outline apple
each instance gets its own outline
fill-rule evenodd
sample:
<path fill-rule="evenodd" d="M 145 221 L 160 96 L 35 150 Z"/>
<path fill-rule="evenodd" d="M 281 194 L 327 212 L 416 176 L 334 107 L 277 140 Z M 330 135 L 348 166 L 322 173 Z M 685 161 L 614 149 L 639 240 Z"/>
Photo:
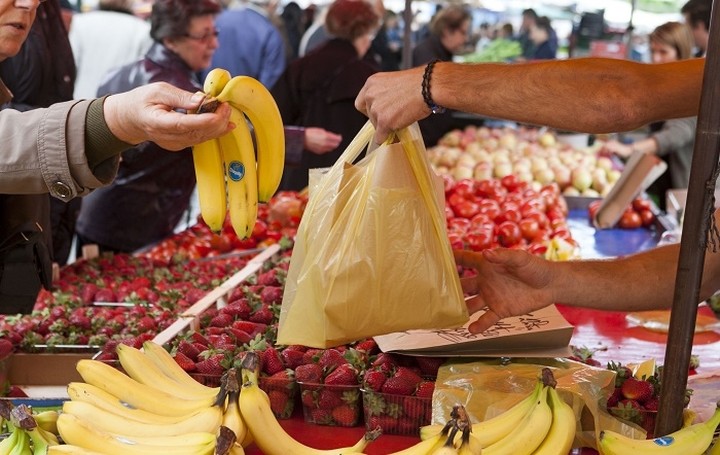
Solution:
<path fill-rule="evenodd" d="M 496 162 L 493 173 L 495 177 L 500 178 L 504 177 L 508 175 L 512 174 L 512 164 L 509 162 Z"/>
<path fill-rule="evenodd" d="M 590 187 L 592 183 L 592 176 L 590 172 L 585 168 L 581 167 L 576 167 L 572 172 L 572 185 L 581 193 Z"/>
<path fill-rule="evenodd" d="M 476 166 L 473 172 L 473 178 L 479 181 L 492 179 L 493 175 L 493 170 L 491 164 L 488 162 L 479 162 Z"/>
<path fill-rule="evenodd" d="M 555 181 L 555 175 L 553 171 L 549 168 L 545 168 L 543 169 L 539 169 L 533 173 L 535 180 L 544 185 L 551 183 Z"/>
<path fill-rule="evenodd" d="M 538 143 L 542 145 L 544 147 L 548 147 L 553 146 L 556 144 L 556 140 L 554 135 L 548 132 L 544 132 L 538 139 Z"/>

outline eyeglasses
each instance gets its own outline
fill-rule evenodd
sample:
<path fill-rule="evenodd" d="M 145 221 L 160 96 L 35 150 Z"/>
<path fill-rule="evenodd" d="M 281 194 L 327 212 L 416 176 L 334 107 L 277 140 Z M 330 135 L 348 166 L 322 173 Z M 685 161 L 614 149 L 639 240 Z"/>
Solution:
<path fill-rule="evenodd" d="M 195 36 L 188 33 L 184 34 L 183 36 L 190 39 L 198 41 L 202 43 L 208 43 L 219 36 L 219 30 L 215 29 L 207 32 L 200 36 Z M 46 0 L 41 0 L 44 1 Z"/>

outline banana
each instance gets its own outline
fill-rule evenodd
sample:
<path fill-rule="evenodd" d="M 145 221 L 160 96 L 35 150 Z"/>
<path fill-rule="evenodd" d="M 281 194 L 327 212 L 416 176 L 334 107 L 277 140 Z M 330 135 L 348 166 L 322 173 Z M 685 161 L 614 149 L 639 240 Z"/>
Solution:
<path fill-rule="evenodd" d="M 610 430 L 601 431 L 599 439 L 599 447 L 602 455 L 618 455 L 631 454 L 635 455 L 672 454 L 681 454 L 688 455 L 701 454 L 710 447 L 713 439 L 714 432 L 720 422 L 720 402 L 712 417 L 705 422 L 682 428 L 668 435 L 652 439 L 633 439 Z"/>
<path fill-rule="evenodd" d="M 231 448 L 229 452 L 229 455 L 245 455 L 244 447 L 236 443 Z"/>
<path fill-rule="evenodd" d="M 556 389 L 552 387 L 548 387 L 549 404 L 552 411 L 552 423 L 547 435 L 539 447 L 532 453 L 535 455 L 553 455 L 559 453 L 569 453 L 572 447 L 575 438 L 576 422 L 576 418 L 572 409 L 559 395 Z"/>
<path fill-rule="evenodd" d="M 89 403 L 80 401 L 68 401 L 63 404 L 63 412 L 73 415 L 92 424 L 99 429 L 113 434 L 120 428 L 122 433 L 129 436 L 174 436 L 192 432 L 200 432 L 215 433 L 219 427 L 223 418 L 223 414 L 221 408 L 217 406 L 209 407 L 201 410 L 186 419 L 171 424 L 151 423 L 133 421 L 107 410 L 101 409 Z"/>
<path fill-rule="evenodd" d="M 30 438 L 26 431 L 21 428 L 16 429 L 17 436 L 14 445 L 8 453 L 8 455 L 33 455 L 30 445 Z"/>
<path fill-rule="evenodd" d="M 482 451 L 482 446 L 477 438 L 472 435 L 470 428 L 466 428 L 463 432 L 461 443 L 457 451 L 459 455 L 481 455 Z M 560 452 L 556 452 L 557 453 L 564 454 L 564 452 Z"/>
<path fill-rule="evenodd" d="M 33 415 L 38 425 L 44 430 L 53 434 L 57 434 L 57 426 L 56 424 L 58 416 L 58 412 L 54 410 L 47 410 Z"/>
<path fill-rule="evenodd" d="M 220 232 L 224 222 L 227 208 L 226 203 L 226 195 L 224 177 L 224 168 L 218 140 L 212 139 L 193 146 L 192 150 L 200 212 L 204 221 L 213 232 Z"/>
<path fill-rule="evenodd" d="M 426 455 L 430 453 L 445 442 L 448 436 L 449 431 L 453 424 L 451 420 L 439 431 L 435 435 L 429 436 L 412 446 L 400 451 L 392 453 L 392 455 Z"/>
<path fill-rule="evenodd" d="M 56 436 L 51 433 L 44 432 L 40 427 L 33 428 L 35 429 L 25 430 L 32 442 L 32 453 L 35 455 L 45 455 L 51 446 L 59 445 L 59 442 Z"/>
<path fill-rule="evenodd" d="M 504 455 L 508 454 L 519 455 L 529 455 L 538 448 L 547 435 L 552 423 L 552 412 L 547 402 L 548 386 L 544 386 L 533 407 L 519 423 L 517 427 L 506 436 L 500 440 L 493 444 L 483 448 L 483 455 Z"/>
<path fill-rule="evenodd" d="M 204 391 L 210 390 L 217 394 L 220 392 L 220 388 L 209 388 L 191 377 L 186 371 L 182 369 L 168 351 L 163 348 L 160 344 L 150 341 L 146 341 L 143 345 L 143 351 L 148 358 L 167 376 L 175 381 L 198 391 L 198 393 L 204 393 Z"/>
<path fill-rule="evenodd" d="M 13 427 L 12 430 L 8 436 L 0 442 L 0 454 L 6 455 L 10 453 L 15 447 L 18 441 L 18 433 L 22 431 L 22 430 Z"/>
<path fill-rule="evenodd" d="M 222 425 L 232 430 L 235 434 L 238 443 L 240 445 L 245 438 L 248 431 L 247 426 L 244 421 L 239 406 L 239 391 L 231 391 L 228 396 L 228 403 L 222 418 Z"/>
<path fill-rule="evenodd" d="M 248 416 L 245 420 L 258 448 L 266 455 L 344 455 L 361 453 L 370 441 L 369 437 L 364 437 L 353 446 L 330 450 L 319 450 L 304 445 L 291 437 L 278 422 L 270 407 L 267 396 L 259 387 L 257 381 L 258 356 L 253 352 L 249 352 L 243 360 L 242 377 L 242 388 L 239 399 L 239 405 L 242 416 Z"/>
<path fill-rule="evenodd" d="M 156 414 L 168 416 L 184 416 L 214 405 L 217 397 L 210 397 L 192 400 L 180 399 L 168 393 L 140 383 L 107 364 L 100 361 L 89 359 L 81 359 L 77 364 L 77 370 L 84 381 L 114 395 L 121 401 L 137 409 L 142 409 Z"/>
<path fill-rule="evenodd" d="M 708 448 L 707 455 L 720 455 L 720 437 L 715 440 L 715 442 L 709 450 Z"/>
<path fill-rule="evenodd" d="M 231 78 L 231 73 L 225 69 L 219 68 L 214 68 L 208 72 L 204 81 L 203 90 L 208 96 L 216 97 Z"/>
<path fill-rule="evenodd" d="M 472 424 L 472 431 L 473 435 L 481 444 L 483 448 L 491 445 L 508 435 L 511 431 L 515 429 L 527 414 L 529 410 L 535 406 L 538 397 L 543 387 L 542 382 L 538 381 L 534 390 L 525 398 L 503 413 L 482 422 Z M 420 428 L 420 437 L 424 439 L 431 435 L 435 435 L 442 427 L 439 425 L 429 425 Z"/>
<path fill-rule="evenodd" d="M 189 400 L 194 400 L 217 397 L 220 389 L 205 387 L 201 384 L 197 383 L 200 387 L 193 387 L 185 385 L 175 381 L 163 373 L 150 358 L 141 351 L 131 346 L 120 343 L 117 347 L 117 352 L 119 360 L 123 368 L 129 377 L 140 383 L 158 390 L 166 392 L 179 398 Z"/>
<path fill-rule="evenodd" d="M 73 401 L 83 401 L 132 421 L 153 424 L 174 424 L 190 417 L 194 412 L 184 415 L 170 416 L 160 415 L 141 409 L 134 408 L 115 396 L 97 387 L 90 384 L 77 382 L 73 382 L 69 384 L 67 389 L 68 395 Z"/>
<path fill-rule="evenodd" d="M 285 152 L 284 133 L 281 115 L 274 99 L 266 87 L 254 78 L 247 76 L 236 76 L 227 82 L 220 93 L 216 97 L 218 101 L 227 102 L 241 111 L 247 116 L 254 128 L 257 146 L 257 162 L 258 196 L 260 202 L 268 202 L 279 186 L 284 168 Z"/>
<path fill-rule="evenodd" d="M 427 454 L 431 455 L 457 455 L 458 452 L 454 444 L 458 431 L 457 425 L 453 425 L 453 427 L 446 439 L 441 446 L 433 449 Z"/>
<path fill-rule="evenodd" d="M 61 445 L 48 447 L 47 455 L 60 455 L 64 454 L 83 455 L 103 455 L 102 453 L 94 451 L 89 450 L 78 446 L 67 444 Z"/>
<path fill-rule="evenodd" d="M 100 430 L 88 423 L 70 414 L 62 413 L 58 420 L 58 426 L 61 436 L 66 443 L 94 451 L 111 455 L 147 455 L 164 454 L 187 455 L 203 455 L 210 454 L 214 451 L 215 443 L 215 435 L 208 433 L 191 433 L 180 436 L 172 436 L 144 438 L 114 435 Z"/>
<path fill-rule="evenodd" d="M 226 179 L 228 206 L 231 223 L 238 237 L 243 239 L 251 236 L 258 215 L 258 184 L 256 158 L 251 134 L 244 114 L 233 106 L 230 119 L 236 126 L 234 130 L 222 136 L 218 139 L 226 171 Z"/>

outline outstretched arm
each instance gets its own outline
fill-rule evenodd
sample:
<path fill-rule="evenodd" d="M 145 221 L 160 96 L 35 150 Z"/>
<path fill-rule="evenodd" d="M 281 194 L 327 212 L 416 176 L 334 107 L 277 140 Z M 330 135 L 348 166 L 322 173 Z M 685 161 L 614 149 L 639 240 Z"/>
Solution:
<path fill-rule="evenodd" d="M 479 294 L 468 302 L 468 308 L 471 314 L 484 308 L 490 309 L 469 328 L 473 332 L 482 332 L 502 318 L 521 315 L 555 303 L 573 306 L 615 311 L 638 311 L 672 307 L 680 244 L 672 244 L 617 259 L 551 262 L 523 251 L 506 249 L 489 250 L 479 253 L 456 251 L 456 263 L 478 270 L 478 276 L 462 279 L 463 289 L 470 294 Z M 709 298 L 720 286 L 720 252 L 707 251 L 700 295 L 701 300 Z M 716 221 L 720 221 L 720 211 L 715 212 Z"/>
<path fill-rule="evenodd" d="M 697 115 L 703 77 L 704 59 L 695 59 L 656 65 L 613 59 L 586 58 L 569 60 L 515 64 L 461 64 L 442 62 L 435 64 L 430 81 L 430 93 L 435 103 L 448 108 L 480 115 L 580 132 L 605 133 L 630 130 L 657 120 Z M 370 118 L 377 130 L 375 140 L 381 142 L 393 131 L 404 127 L 431 114 L 421 95 L 424 66 L 398 72 L 376 74 L 370 77 L 356 99 L 356 107 Z"/>

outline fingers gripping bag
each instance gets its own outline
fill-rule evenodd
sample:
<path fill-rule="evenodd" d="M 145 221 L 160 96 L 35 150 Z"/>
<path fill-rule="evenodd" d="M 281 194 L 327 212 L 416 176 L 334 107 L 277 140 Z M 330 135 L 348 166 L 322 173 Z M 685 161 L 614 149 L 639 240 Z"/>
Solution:
<path fill-rule="evenodd" d="M 367 337 L 406 330 L 455 327 L 467 322 L 468 315 L 450 244 L 446 233 L 442 184 L 430 168 L 417 124 L 398 132 L 399 143 L 385 143 L 353 165 L 375 133 L 368 121 L 335 164 L 311 188 L 309 201 L 298 229 L 287 277 L 280 316 L 277 340 L 278 344 L 298 344 L 319 348 L 335 346 Z"/>

